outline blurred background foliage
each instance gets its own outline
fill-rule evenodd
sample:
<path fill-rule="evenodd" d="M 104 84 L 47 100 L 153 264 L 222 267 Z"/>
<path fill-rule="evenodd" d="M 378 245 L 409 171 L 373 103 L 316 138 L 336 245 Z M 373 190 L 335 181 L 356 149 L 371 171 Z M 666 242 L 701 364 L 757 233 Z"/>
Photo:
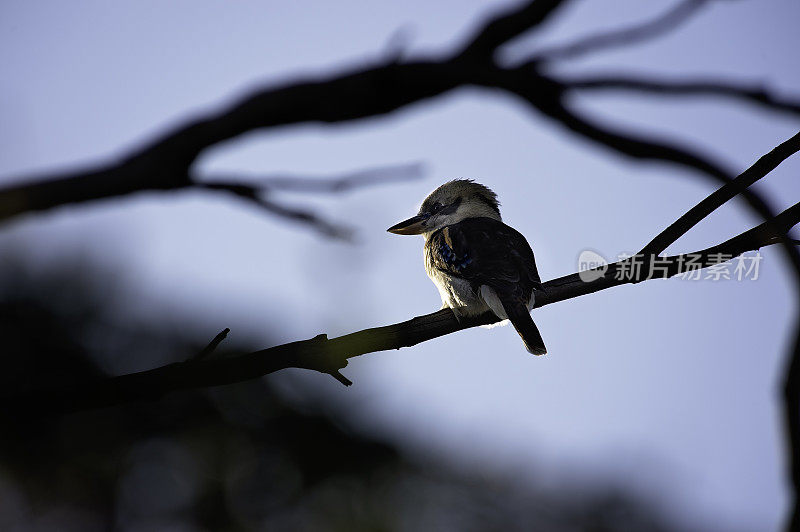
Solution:
<path fill-rule="evenodd" d="M 575 479 L 568 484 L 543 486 L 493 470 L 484 464 L 468 464 L 401 449 L 401 444 L 368 434 L 345 410 L 316 393 L 317 400 L 298 407 L 262 379 L 208 390 L 175 393 L 156 401 L 44 418 L 20 416 L 26 406 L 4 401 L 0 445 L 0 530 L 387 530 L 671 530 L 663 508 L 608 483 Z M 0 335 L 3 339 L 1 389 L 10 393 L 66 380 L 76 382 L 118 372 L 132 360 L 144 368 L 184 359 L 201 349 L 192 320 L 151 310 L 145 319 L 125 307 L 125 282 L 119 275 L 85 260 L 63 260 L 58 267 L 34 268 L 20 255 L 6 259 L 0 275 Z M 246 349 L 257 346 L 235 345 L 235 334 L 223 349 Z"/>

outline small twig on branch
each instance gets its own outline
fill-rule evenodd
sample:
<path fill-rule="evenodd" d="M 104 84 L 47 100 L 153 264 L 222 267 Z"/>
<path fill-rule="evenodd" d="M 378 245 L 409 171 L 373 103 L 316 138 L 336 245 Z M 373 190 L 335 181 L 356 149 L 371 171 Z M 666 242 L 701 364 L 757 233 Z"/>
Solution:
<path fill-rule="evenodd" d="M 303 176 L 281 176 L 258 178 L 237 177 L 233 181 L 241 183 L 248 183 L 255 187 L 264 190 L 306 193 L 325 193 L 338 194 L 375 185 L 380 185 L 392 182 L 406 182 L 423 176 L 423 165 L 419 163 L 373 168 L 332 177 L 318 178 L 311 178 Z M 220 178 L 214 178 L 215 182 L 224 182 Z"/>
<path fill-rule="evenodd" d="M 579 58 L 590 54 L 616 48 L 630 46 L 647 40 L 651 40 L 674 30 L 683 23 L 687 21 L 711 0 L 684 0 L 668 11 L 649 21 L 626 28 L 608 31 L 582 38 L 572 43 L 553 47 L 536 53 L 532 58 L 533 62 L 542 63 Z"/>
<path fill-rule="evenodd" d="M 738 83 L 722 80 L 669 80 L 625 74 L 612 74 L 565 80 L 560 81 L 570 90 L 593 91 L 621 90 L 654 94 L 668 96 L 720 96 L 733 98 L 777 111 L 796 115 L 800 115 L 800 100 L 779 97 L 763 86 L 749 86 Z"/>
<path fill-rule="evenodd" d="M 193 361 L 202 360 L 206 358 L 213 353 L 222 341 L 226 338 L 230 331 L 230 328 L 225 328 L 213 338 L 209 344 L 202 350 L 189 359 L 189 361 Z"/>
<path fill-rule="evenodd" d="M 698 223 L 735 196 L 739 194 L 772 171 L 782 162 L 800 150 L 800 131 L 798 133 L 758 159 L 755 163 L 737 177 L 713 192 L 664 230 L 643 248 L 641 254 L 659 254 Z"/>
<path fill-rule="evenodd" d="M 627 134 L 593 122 L 568 108 L 562 100 L 563 86 L 554 81 L 541 78 L 538 73 L 529 69 L 528 75 L 523 75 L 519 72 L 497 73 L 495 84 L 518 96 L 543 114 L 552 118 L 559 124 L 580 135 L 614 151 L 638 159 L 671 162 L 689 168 L 697 170 L 717 183 L 724 185 L 734 180 L 734 176 L 717 162 L 682 147 L 671 145 L 663 141 L 646 139 L 641 135 Z M 748 188 L 742 188 L 738 192 L 756 214 L 764 220 L 770 220 L 776 216 L 774 210 L 762 195 Z M 783 246 L 796 274 L 796 279 L 800 282 L 800 254 L 793 246 Z"/>
<path fill-rule="evenodd" d="M 244 200 L 260 209 L 287 220 L 307 225 L 313 228 L 323 235 L 332 238 L 345 241 L 349 241 L 353 239 L 354 229 L 325 220 L 312 211 L 284 205 L 268 199 L 267 194 L 256 187 L 246 184 L 227 182 L 208 182 L 195 185 L 196 187 L 216 191 L 224 191 Z"/>
<path fill-rule="evenodd" d="M 462 60 L 485 62 L 491 62 L 493 56 L 497 49 L 511 40 L 530 30 L 539 26 L 544 22 L 564 4 L 567 0 L 535 0 L 512 8 L 505 12 L 497 14 L 484 23 L 458 54 L 457 59 Z"/>
<path fill-rule="evenodd" d="M 353 238 L 354 230 L 344 225 L 325 220 L 311 210 L 292 207 L 276 201 L 269 194 L 273 192 L 333 193 L 342 193 L 356 189 L 378 184 L 383 184 L 393 181 L 406 181 L 422 176 L 422 165 L 418 163 L 375 168 L 328 178 L 284 177 L 249 178 L 244 176 L 223 178 L 218 177 L 212 180 L 193 179 L 197 188 L 230 193 L 272 214 L 288 220 L 310 226 L 325 236 L 336 239 L 349 241 Z"/>
<path fill-rule="evenodd" d="M 250 199 L 255 205 L 271 213 L 279 216 L 285 219 L 290 220 L 311 226 L 323 235 L 327 237 L 348 242 L 353 240 L 355 231 L 352 227 L 325 220 L 310 210 L 287 206 L 280 203 L 275 202 L 263 197 Z"/>

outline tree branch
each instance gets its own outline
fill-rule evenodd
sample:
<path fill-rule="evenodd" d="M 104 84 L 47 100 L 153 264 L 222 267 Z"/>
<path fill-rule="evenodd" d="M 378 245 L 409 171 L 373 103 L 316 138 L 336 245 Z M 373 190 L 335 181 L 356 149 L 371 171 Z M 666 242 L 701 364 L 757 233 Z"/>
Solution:
<path fill-rule="evenodd" d="M 404 182 L 422 177 L 424 169 L 422 163 L 412 163 L 385 167 L 371 168 L 330 177 L 316 178 L 286 175 L 257 178 L 240 176 L 226 179 L 215 177 L 212 181 L 219 183 L 227 182 L 242 183 L 247 183 L 256 188 L 266 191 L 279 191 L 303 193 L 321 193 L 338 194 L 375 185 L 381 185 L 391 182 L 400 181 Z"/>
<path fill-rule="evenodd" d="M 93 200 L 113 198 L 144 191 L 171 191 L 202 187 L 191 175 L 191 168 L 198 155 L 207 148 L 252 130 L 302 122 L 338 122 L 385 114 L 406 105 L 438 95 L 464 83 L 466 71 L 451 62 L 416 62 L 401 64 L 390 64 L 351 73 L 323 81 L 307 81 L 257 92 L 228 109 L 194 121 L 176 129 L 117 163 L 64 174 L 13 179 L 17 184 L 0 189 L 0 222 L 24 213 Z"/>
<path fill-rule="evenodd" d="M 483 24 L 458 55 L 457 59 L 475 62 L 490 62 L 494 53 L 500 46 L 542 24 L 559 8 L 566 3 L 566 0 L 539 0 L 521 4 L 504 13 L 496 15 Z"/>
<path fill-rule="evenodd" d="M 722 80 L 669 80 L 623 74 L 614 74 L 565 80 L 561 82 L 571 90 L 591 91 L 618 90 L 648 93 L 669 96 L 720 96 L 734 98 L 748 103 L 752 103 L 773 110 L 796 115 L 800 115 L 800 100 L 779 97 L 767 88 L 763 86 L 750 86 Z"/>
<path fill-rule="evenodd" d="M 201 360 L 206 358 L 213 354 L 216 349 L 219 345 L 227 336 L 230 331 L 230 328 L 225 328 L 213 338 L 209 344 L 202 350 L 193 356 L 190 360 Z"/>
<path fill-rule="evenodd" d="M 438 61 L 395 62 L 355 71 L 325 80 L 308 80 L 256 92 L 228 108 L 182 125 L 115 164 L 64 174 L 11 180 L 23 183 L 0 189 L 0 222 L 23 213 L 44 210 L 59 206 L 147 191 L 177 190 L 198 186 L 191 176 L 191 167 L 199 155 L 208 148 L 253 130 L 306 122 L 334 123 L 388 114 L 407 105 L 440 95 L 460 86 L 469 84 L 476 64 L 490 64 L 495 47 L 543 22 L 565 0 L 540 0 L 531 2 L 489 20 L 455 57 Z M 272 208 L 273 204 L 266 204 L 270 211 L 283 213 L 288 209 Z"/>
<path fill-rule="evenodd" d="M 623 155 L 636 159 L 670 162 L 691 169 L 697 170 L 717 183 L 724 185 L 735 178 L 720 164 L 691 150 L 654 139 L 648 139 L 642 134 L 632 135 L 591 121 L 568 108 L 563 101 L 564 86 L 554 81 L 540 76 L 536 70 L 528 66 L 527 70 L 504 71 L 494 75 L 494 83 L 522 99 L 539 112 L 551 118 L 558 124 L 583 137 Z M 756 214 L 764 220 L 769 220 L 776 215 L 763 196 L 754 191 L 746 188 L 740 192 L 742 197 Z M 796 256 L 798 278 L 800 279 L 800 257 L 795 249 L 792 253 Z"/>
<path fill-rule="evenodd" d="M 353 238 L 354 228 L 326 220 L 309 209 L 291 207 L 270 198 L 270 194 L 277 191 L 311 193 L 340 193 L 376 184 L 384 184 L 394 180 L 405 180 L 420 177 L 422 168 L 421 164 L 412 164 L 369 169 L 330 178 L 278 177 L 255 178 L 251 177 L 229 177 L 223 180 L 194 180 L 194 187 L 214 191 L 221 191 L 237 197 L 269 213 L 290 221 L 307 225 L 327 237 L 348 241 Z"/>
<path fill-rule="evenodd" d="M 213 359 L 203 356 L 145 371 L 88 382 L 68 384 L 59 389 L 35 390 L 24 395 L 3 398 L 2 404 L 18 410 L 7 412 L 11 416 L 50 415 L 86 409 L 103 407 L 136 400 L 151 400 L 174 391 L 229 384 L 252 379 L 287 368 L 302 368 L 330 374 L 346 385 L 351 383 L 338 371 L 347 365 L 348 359 L 368 353 L 406 347 L 469 328 L 501 321 L 492 313 L 457 320 L 450 309 L 442 310 L 392 325 L 368 329 L 331 339 L 323 334 L 309 340 L 294 342 L 242 355 Z M 535 304 L 537 308 L 625 284 L 636 283 L 655 278 L 667 278 L 686 271 L 686 266 L 691 263 L 703 268 L 725 262 L 745 252 L 781 242 L 786 232 L 800 221 L 800 202 L 775 218 L 720 244 L 694 253 L 659 258 L 659 268 L 652 271 L 641 269 L 634 275 L 626 276 L 620 272 L 631 271 L 629 259 L 613 263 L 602 269 L 595 269 L 596 279 L 586 281 L 587 272 L 575 273 L 546 282 Z M 211 344 L 219 343 L 224 335 L 224 330 Z"/>
<path fill-rule="evenodd" d="M 757 160 L 754 164 L 735 178 L 716 190 L 687 212 L 658 235 L 643 248 L 641 254 L 659 254 L 698 223 L 724 204 L 775 169 L 782 162 L 795 153 L 800 150 L 800 132 L 799 132 Z"/>
<path fill-rule="evenodd" d="M 222 191 L 244 200 L 250 204 L 269 213 L 297 223 L 304 224 L 313 228 L 323 235 L 335 239 L 347 241 L 351 240 L 354 232 L 352 228 L 332 222 L 324 219 L 312 211 L 299 208 L 294 208 L 272 201 L 267 197 L 267 193 L 254 186 L 246 184 L 227 182 L 213 183 L 209 182 L 195 185 L 200 188 L 216 191 Z"/>
<path fill-rule="evenodd" d="M 614 130 L 586 119 L 570 109 L 563 103 L 564 85 L 541 76 L 533 64 L 516 69 L 494 73 L 494 84 L 518 96 L 543 114 L 552 118 L 558 124 L 600 145 L 632 158 L 670 162 L 695 170 L 724 186 L 735 179 L 733 175 L 719 164 L 688 149 L 674 146 L 662 141 L 651 140 Z M 754 212 L 763 220 L 772 220 L 776 215 L 764 197 L 749 188 L 738 188 L 738 192 Z M 800 297 L 800 254 L 795 247 L 782 242 L 782 247 L 791 265 Z M 778 152 L 788 149 L 794 144 L 791 140 L 777 148 Z M 797 457 L 800 462 L 800 433 L 798 433 L 798 444 Z M 800 417 L 800 396 L 798 396 L 798 414 Z M 800 492 L 800 477 L 798 477 L 798 492 Z M 768 157 L 765 164 L 773 159 Z M 800 374 L 796 377 L 800 382 Z M 732 189 L 726 189 L 726 194 Z"/>
<path fill-rule="evenodd" d="M 604 32 L 582 38 L 570 44 L 562 45 L 541 51 L 534 55 L 532 60 L 539 63 L 558 61 L 578 58 L 589 54 L 615 48 L 628 46 L 652 39 L 670 32 L 688 20 L 711 0 L 684 0 L 668 11 L 649 21 L 626 28 Z"/>
<path fill-rule="evenodd" d="M 255 92 L 229 108 L 194 121 L 178 128 L 118 163 L 63 175 L 36 177 L 33 181 L 0 189 L 0 222 L 26 212 L 46 210 L 58 206 L 146 191 L 173 191 L 188 188 L 202 188 L 233 193 L 268 212 L 310 225 L 326 235 L 345 236 L 350 232 L 309 212 L 282 206 L 254 191 L 261 188 L 249 183 L 203 183 L 191 174 L 191 167 L 197 156 L 209 147 L 252 130 L 302 122 L 339 122 L 386 114 L 410 104 L 443 94 L 459 86 L 476 85 L 505 90 L 521 96 L 536 109 L 576 133 L 628 156 L 674 162 L 698 170 L 719 180 L 731 179 L 729 173 L 718 164 L 691 152 L 656 141 L 643 141 L 592 123 L 564 106 L 563 93 L 573 87 L 548 78 L 529 66 L 505 69 L 495 65 L 491 52 L 498 46 L 542 23 L 565 2 L 556 0 L 540 0 L 523 5 L 488 21 L 461 51 L 450 59 L 387 64 L 320 81 L 307 81 Z M 772 214 L 763 200 L 747 190 L 744 198 L 767 220 Z M 271 185 L 286 188 L 287 180 Z M 321 189 L 307 181 L 302 186 Z"/>

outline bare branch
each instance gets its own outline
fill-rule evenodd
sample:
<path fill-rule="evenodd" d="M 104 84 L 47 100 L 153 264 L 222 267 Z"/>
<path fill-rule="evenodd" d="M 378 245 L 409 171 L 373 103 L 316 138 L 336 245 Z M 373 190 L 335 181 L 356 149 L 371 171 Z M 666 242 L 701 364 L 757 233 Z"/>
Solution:
<path fill-rule="evenodd" d="M 601 90 L 618 90 L 639 92 L 670 96 L 720 96 L 732 98 L 762 106 L 777 111 L 800 115 L 800 99 L 796 98 L 792 99 L 779 97 L 763 86 L 750 86 L 723 80 L 689 80 L 685 81 L 657 79 L 624 74 L 613 74 L 561 81 L 570 90 L 594 91 Z"/>
<path fill-rule="evenodd" d="M 247 354 L 218 359 L 199 358 L 146 371 L 67 386 L 60 389 L 37 390 L 22 396 L 6 397 L 1 403 L 25 410 L 24 415 L 36 414 L 47 415 L 108 406 L 130 401 L 154 399 L 174 391 L 228 384 L 253 379 L 286 368 L 305 368 L 332 375 L 345 385 L 352 384 L 338 371 L 347 365 L 349 359 L 364 354 L 410 346 L 465 329 L 500 321 L 493 313 L 489 312 L 476 317 L 457 320 L 449 308 L 396 324 L 364 330 L 332 339 L 323 334 L 309 340 L 294 342 Z M 688 261 L 689 253 L 660 259 L 668 267 L 653 277 L 642 271 L 638 277 L 618 275 L 625 266 L 624 261 L 611 264 L 592 281 L 585 281 L 585 274 L 576 273 L 543 283 L 544 293 L 536 297 L 536 308 L 625 284 L 641 282 L 653 278 L 667 278 L 682 272 L 682 268 Z M 773 244 L 791 227 L 800 222 L 800 204 L 797 204 L 774 219 L 716 246 L 690 254 L 700 257 L 698 264 L 705 267 L 724 262 L 745 252 Z"/>
<path fill-rule="evenodd" d="M 558 8 L 565 4 L 566 0 L 536 0 L 521 4 L 505 13 L 497 15 L 481 26 L 475 35 L 461 51 L 459 57 L 470 61 L 491 59 L 497 48 L 546 21 Z"/>
<path fill-rule="evenodd" d="M 268 199 L 268 193 L 248 184 L 225 182 L 209 182 L 195 185 L 196 187 L 210 190 L 227 192 L 246 201 L 264 211 L 290 221 L 306 225 L 314 229 L 324 236 L 335 239 L 347 241 L 352 240 L 354 232 L 352 228 L 325 220 L 312 211 L 284 205 Z"/>
<path fill-rule="evenodd" d="M 196 186 L 191 177 L 191 167 L 198 156 L 209 147 L 256 129 L 306 122 L 340 122 L 387 114 L 413 103 L 437 96 L 470 82 L 470 78 L 491 65 L 492 52 L 498 46 L 544 21 L 564 0 L 537 0 L 489 20 L 456 57 L 440 61 L 422 61 L 398 63 L 393 58 L 389 63 L 351 72 L 325 80 L 308 80 L 257 91 L 226 109 L 189 122 L 175 129 L 117 163 L 66 174 L 15 179 L 11 182 L 35 182 L 0 188 L 0 221 L 28 212 L 49 209 L 57 206 L 105 198 L 117 197 L 141 191 L 176 190 Z M 281 210 L 265 205 L 272 211 Z"/>
<path fill-rule="evenodd" d="M 225 328 L 213 338 L 209 344 L 202 350 L 189 359 L 192 360 L 201 360 L 211 355 L 216 349 L 219 345 L 227 336 L 230 331 L 230 328 Z"/>
<path fill-rule="evenodd" d="M 263 191 L 281 191 L 305 193 L 327 193 L 336 194 L 376 185 L 381 185 L 393 182 L 405 182 L 422 177 L 424 168 L 421 163 L 398 165 L 372 168 L 330 177 L 314 178 L 303 176 L 296 176 L 286 175 L 257 178 L 241 176 L 230 178 L 214 177 L 212 181 L 218 184 L 227 182 L 244 183 Z"/>
<path fill-rule="evenodd" d="M 497 73 L 494 80 L 497 85 L 520 97 L 534 108 L 555 120 L 556 123 L 600 145 L 611 149 L 621 154 L 638 159 L 670 162 L 692 169 L 697 170 L 717 183 L 724 185 L 732 181 L 735 177 L 720 164 L 686 148 L 668 144 L 666 141 L 649 139 L 640 134 L 628 134 L 593 122 L 581 116 L 563 104 L 563 85 L 543 77 L 528 67 L 528 74 L 524 75 L 520 70 Z M 769 220 L 775 217 L 774 210 L 761 195 L 745 187 L 738 192 L 756 214 L 764 220 Z M 800 253 L 791 246 L 783 246 L 786 252 L 800 281 Z"/>
<path fill-rule="evenodd" d="M 711 0 L 683 0 L 671 9 L 652 20 L 626 28 L 600 33 L 586 37 L 572 43 L 558 46 L 538 52 L 532 57 L 532 61 L 540 63 L 579 58 L 586 55 L 615 48 L 631 46 L 647 40 L 651 40 L 668 33 L 672 31 L 688 20 Z"/>
<path fill-rule="evenodd" d="M 321 217 L 311 210 L 288 206 L 273 200 L 270 196 L 271 192 L 278 191 L 313 193 L 342 193 L 371 185 L 384 184 L 393 181 L 405 181 L 422 176 L 422 164 L 410 164 L 376 168 L 346 174 L 330 178 L 284 177 L 249 178 L 241 176 L 237 177 L 217 178 L 213 181 L 193 179 L 194 187 L 208 190 L 226 192 L 242 199 L 272 215 L 294 222 L 306 225 L 314 229 L 324 236 L 336 239 L 350 241 L 354 235 L 354 230 L 344 225 L 328 221 Z"/>
<path fill-rule="evenodd" d="M 617 133 L 591 123 L 564 107 L 560 98 L 549 105 L 543 105 L 538 101 L 531 98 L 531 87 L 517 80 L 510 85 L 517 88 L 516 92 L 545 114 L 550 116 L 573 131 L 600 144 L 632 157 L 670 161 L 702 171 L 705 175 L 724 186 L 734 179 L 732 175 L 716 164 L 686 150 L 653 141 L 644 141 L 628 135 Z M 785 434 L 789 451 L 789 468 L 792 484 L 792 503 L 790 515 L 790 530 L 800 530 L 800 349 L 793 349 L 787 356 L 784 379 L 783 407 Z M 795 287 L 796 296 L 800 299 L 800 251 L 783 235 L 776 235 L 790 266 Z M 750 208 L 764 220 L 769 221 L 775 218 L 774 212 L 764 197 L 748 188 L 739 192 Z M 664 243 L 656 242 L 645 249 L 658 249 Z M 662 237 L 664 242 L 668 242 L 672 236 Z"/>
<path fill-rule="evenodd" d="M 92 200 L 117 197 L 143 191 L 174 191 L 197 186 L 191 175 L 191 168 L 197 156 L 209 147 L 255 129 L 304 122 L 338 122 L 385 114 L 404 106 L 443 93 L 465 82 L 466 71 L 455 67 L 454 63 L 417 62 L 402 64 L 390 64 L 347 74 L 325 81 L 307 81 L 258 92 L 224 111 L 192 122 L 171 132 L 120 162 L 103 167 L 53 176 L 44 176 L 10 180 L 21 184 L 0 188 L 0 221 L 28 212 L 44 210 L 59 206 Z"/>
<path fill-rule="evenodd" d="M 293 221 L 308 225 L 314 228 L 323 235 L 330 238 L 346 241 L 352 241 L 354 237 L 354 228 L 328 221 L 320 217 L 310 210 L 287 206 L 262 197 L 249 198 L 257 206 L 268 212 Z"/>
<path fill-rule="evenodd" d="M 734 179 L 712 193 L 678 219 L 658 235 L 642 249 L 641 254 L 659 254 L 703 219 L 731 199 L 776 168 L 781 163 L 800 149 L 800 132 L 799 132 L 757 160 L 754 164 Z"/>
<path fill-rule="evenodd" d="M 258 92 L 225 111 L 177 129 L 121 163 L 96 171 L 80 172 L 43 182 L 0 189 L 0 221 L 24 212 L 46 209 L 59 205 L 127 194 L 145 190 L 173 190 L 198 186 L 190 173 L 190 167 L 196 156 L 209 146 L 253 129 L 307 121 L 337 122 L 384 114 L 414 102 L 441 94 L 461 85 L 473 84 L 503 89 L 522 96 L 536 109 L 577 133 L 629 156 L 675 162 L 701 171 L 720 181 L 731 180 L 730 173 L 714 162 L 685 150 L 654 141 L 645 141 L 595 125 L 568 110 L 562 103 L 563 91 L 569 87 L 547 78 L 531 68 L 501 69 L 480 52 L 497 46 L 545 20 L 563 2 L 539 0 L 488 22 L 460 55 L 451 60 L 391 64 L 352 73 L 325 81 L 300 83 Z M 253 184 L 233 182 L 199 185 L 209 189 L 232 192 L 265 210 L 310 225 L 326 235 L 345 236 L 350 232 L 309 212 L 285 206 L 254 192 L 257 187 Z M 773 215 L 763 200 L 750 191 L 745 191 L 745 199 L 767 220 Z M 306 181 L 301 185 L 319 189 L 322 185 Z M 286 180 L 271 185 L 287 188 Z"/>

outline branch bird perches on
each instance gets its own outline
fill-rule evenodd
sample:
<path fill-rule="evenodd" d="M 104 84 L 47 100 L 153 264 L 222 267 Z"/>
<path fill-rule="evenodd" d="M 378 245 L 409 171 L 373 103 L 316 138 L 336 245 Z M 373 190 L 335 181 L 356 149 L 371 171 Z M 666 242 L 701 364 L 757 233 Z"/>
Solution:
<path fill-rule="evenodd" d="M 391 325 L 369 329 L 330 339 L 324 333 L 308 340 L 294 342 L 250 353 L 224 358 L 212 358 L 208 356 L 224 338 L 229 329 L 223 331 L 201 352 L 188 360 L 145 371 L 68 386 L 31 392 L 22 397 L 7 397 L 3 402 L 8 405 L 26 405 L 36 411 L 35 405 L 41 405 L 40 413 L 54 414 L 54 408 L 63 412 L 107 406 L 133 400 L 152 399 L 173 391 L 228 384 L 252 379 L 286 368 L 302 368 L 330 374 L 345 385 L 353 384 L 338 371 L 347 365 L 348 359 L 368 353 L 406 347 L 472 327 L 501 321 L 491 311 L 475 317 L 457 320 L 450 309 L 443 309 L 436 312 Z M 660 264 L 658 277 L 645 268 L 630 276 L 619 275 L 620 269 L 631 271 L 624 261 L 616 262 L 597 272 L 593 280 L 587 280 L 585 274 L 575 273 L 543 283 L 544 294 L 536 298 L 536 308 L 625 284 L 641 282 L 653 278 L 668 278 L 680 273 L 690 255 L 703 268 L 724 262 L 745 252 L 786 241 L 788 231 L 800 222 L 800 202 L 770 220 L 715 246 L 689 254 L 661 257 L 656 255 L 684 234 L 693 226 L 751 184 L 766 175 L 788 157 L 800 150 L 800 132 L 761 158 L 734 180 L 710 195 L 672 224 L 642 250 L 641 254 L 653 261 L 657 257 Z"/>

